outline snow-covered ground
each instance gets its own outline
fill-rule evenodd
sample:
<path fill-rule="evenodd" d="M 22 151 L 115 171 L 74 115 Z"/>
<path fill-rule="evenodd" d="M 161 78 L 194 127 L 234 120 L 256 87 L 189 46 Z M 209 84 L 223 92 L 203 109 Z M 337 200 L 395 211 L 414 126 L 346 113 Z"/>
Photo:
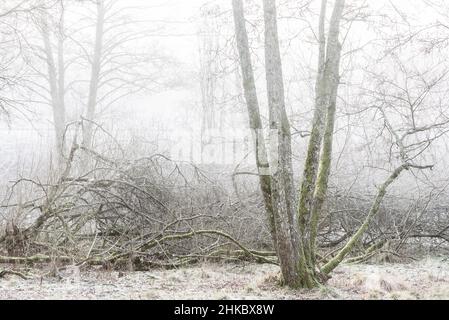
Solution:
<path fill-rule="evenodd" d="M 278 271 L 277 266 L 250 264 L 204 264 L 176 270 L 155 270 L 147 272 L 128 272 L 85 270 L 70 268 L 61 272 L 62 279 L 41 277 L 45 270 L 28 270 L 28 275 L 33 275 L 32 279 L 24 280 L 14 275 L 8 275 L 0 279 L 0 299 L 449 299 L 449 262 L 441 258 L 429 258 L 424 260 L 408 264 L 356 265 L 343 265 L 336 270 L 326 286 L 310 291 L 303 290 L 297 291 L 277 286 L 276 282 Z"/>

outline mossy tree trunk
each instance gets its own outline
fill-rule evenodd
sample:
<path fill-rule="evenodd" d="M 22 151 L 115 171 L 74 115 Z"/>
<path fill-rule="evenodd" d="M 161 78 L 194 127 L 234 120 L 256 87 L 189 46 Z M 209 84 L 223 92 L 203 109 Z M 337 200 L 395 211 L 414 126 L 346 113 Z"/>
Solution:
<path fill-rule="evenodd" d="M 341 46 L 339 42 L 340 24 L 345 4 L 345 0 L 336 0 L 332 13 L 327 40 L 325 34 L 325 21 L 327 1 L 322 0 L 319 24 L 319 48 L 318 71 L 315 91 L 316 97 L 314 115 L 303 174 L 303 179 L 299 194 L 298 217 L 299 228 L 301 232 L 301 239 L 308 270 L 315 277 L 320 276 L 316 262 L 316 239 L 319 220 L 324 202 L 326 197 L 330 172 L 335 119 L 339 81 L 339 69 L 341 53 Z"/>
<path fill-rule="evenodd" d="M 303 178 L 300 190 L 298 209 L 298 219 L 301 232 L 305 234 L 308 217 L 311 207 L 313 191 L 316 179 L 318 168 L 319 154 L 321 146 L 324 125 L 324 121 L 326 114 L 326 90 L 324 74 L 326 53 L 325 22 L 327 4 L 327 0 L 322 0 L 319 22 L 319 36 L 318 69 L 315 86 L 315 104 L 312 125 L 303 173 Z"/>
<path fill-rule="evenodd" d="M 309 230 L 310 213 L 312 206 L 314 188 L 318 171 L 319 155 L 322 141 L 324 126 L 324 121 L 326 116 L 327 92 L 328 87 L 325 75 L 326 63 L 326 46 L 325 23 L 327 8 L 327 0 L 322 0 L 319 21 L 319 31 L 318 38 L 319 42 L 318 63 L 318 69 L 315 86 L 315 104 L 311 132 L 308 145 L 303 173 L 303 180 L 300 188 L 298 210 L 298 220 L 301 237 L 301 242 L 303 250 L 303 256 L 306 262 L 304 263 L 309 273 L 313 274 L 315 271 L 314 260 L 314 253 L 311 249 L 309 244 L 310 234 Z"/>

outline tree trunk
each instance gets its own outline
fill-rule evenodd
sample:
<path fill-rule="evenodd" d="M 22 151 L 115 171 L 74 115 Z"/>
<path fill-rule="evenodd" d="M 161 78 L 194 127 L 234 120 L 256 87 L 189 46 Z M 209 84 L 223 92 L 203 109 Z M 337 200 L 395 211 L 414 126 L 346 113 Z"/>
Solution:
<path fill-rule="evenodd" d="M 317 233 L 319 219 L 324 201 L 327 193 L 331 162 L 334 130 L 338 88 L 340 80 L 339 69 L 341 54 L 341 44 L 339 43 L 340 23 L 345 2 L 345 0 L 337 0 L 331 17 L 326 56 L 326 66 L 324 71 L 325 85 L 327 88 L 326 92 L 327 108 L 326 122 L 322 145 L 317 179 L 315 183 L 310 221 L 310 250 L 314 251 Z"/>
<path fill-rule="evenodd" d="M 95 114 L 97 102 L 98 90 L 100 77 L 102 52 L 105 14 L 104 0 L 97 0 L 97 14 L 96 33 L 94 53 L 92 62 L 91 77 L 90 81 L 86 117 L 87 121 L 84 125 L 83 136 L 83 146 L 86 148 L 91 148 L 93 137 L 93 121 L 95 118 Z"/>
<path fill-rule="evenodd" d="M 285 108 L 284 92 L 281 59 L 280 54 L 277 27 L 275 0 L 263 0 L 265 32 L 265 63 L 269 112 L 270 134 L 270 151 L 272 186 L 272 197 L 277 238 L 277 252 L 285 284 L 291 287 L 302 287 L 311 285 L 308 275 L 304 266 L 296 219 L 296 208 L 294 192 L 293 175 L 291 156 L 291 140 L 290 127 Z"/>
<path fill-rule="evenodd" d="M 62 34 L 59 35 L 58 46 L 58 56 L 59 78 L 51 44 L 50 35 L 45 14 L 42 21 L 42 36 L 47 66 L 48 80 L 50 89 L 52 112 L 53 110 L 53 120 L 55 131 L 55 136 L 58 170 L 63 167 L 65 147 L 65 128 L 66 122 L 65 115 L 64 92 L 64 71 L 63 48 L 63 38 Z"/>
<path fill-rule="evenodd" d="M 327 1 L 322 0 L 319 27 L 319 49 L 318 72 L 315 91 L 316 95 L 314 116 L 304 169 L 303 178 L 299 196 L 298 217 L 299 229 L 301 233 L 301 239 L 307 266 L 311 272 L 317 273 L 315 244 L 319 219 L 327 192 L 330 169 L 335 119 L 336 103 L 339 81 L 339 68 L 341 52 L 341 46 L 339 42 L 339 33 L 340 23 L 345 2 L 344 0 L 336 0 L 331 17 L 328 39 L 326 44 L 325 29 L 325 21 Z"/>
<path fill-rule="evenodd" d="M 315 87 L 315 105 L 311 133 L 308 145 L 306 158 L 304 166 L 302 183 L 300 188 L 298 210 L 298 220 L 301 237 L 302 246 L 304 251 L 304 256 L 309 269 L 313 272 L 315 268 L 314 263 L 314 253 L 310 247 L 310 214 L 312 207 L 313 193 L 318 169 L 319 157 L 323 134 L 324 126 L 324 120 L 326 116 L 327 94 L 327 82 L 325 77 L 326 55 L 325 21 L 327 8 L 327 0 L 322 0 L 319 21 L 319 33 L 318 38 L 319 42 L 318 65 L 318 70 Z"/>
<path fill-rule="evenodd" d="M 277 246 L 276 241 L 276 232 L 272 202 L 271 180 L 268 159 L 264 137 L 264 133 L 260 115 L 259 106 L 254 78 L 246 28 L 244 16 L 244 10 L 242 0 L 232 0 L 237 47 L 240 60 L 240 64 L 242 75 L 243 86 L 249 120 L 249 125 L 252 135 L 257 167 L 259 176 L 259 183 L 261 188 L 270 229 L 272 240 L 275 247 Z"/>
<path fill-rule="evenodd" d="M 304 235 L 306 228 L 309 214 L 311 207 L 314 186 L 318 169 L 319 155 L 322 140 L 324 121 L 326 114 L 326 90 L 324 74 L 326 54 L 325 23 L 327 0 L 322 0 L 321 5 L 321 9 L 319 21 L 319 39 L 318 70 L 315 88 L 315 101 L 314 114 L 312 124 L 311 134 L 309 140 L 303 174 L 303 179 L 300 190 L 298 210 L 298 218 L 300 230 Z"/>
<path fill-rule="evenodd" d="M 323 280 L 315 265 L 314 241 L 317 223 L 311 223 L 309 216 L 314 203 L 320 212 L 323 198 L 313 199 L 315 185 L 319 182 L 317 190 L 326 194 L 334 126 L 340 55 L 341 48 L 338 42 L 339 26 L 344 5 L 344 0 L 337 0 L 332 15 L 327 50 L 324 32 L 324 25 L 327 1 L 323 0 L 320 17 L 320 46 L 319 69 L 316 87 L 317 93 L 312 135 L 307 156 L 304 179 L 300 195 L 300 206 L 296 207 L 293 177 L 290 126 L 285 107 L 282 67 L 279 46 L 275 0 L 263 0 L 265 32 L 265 61 L 269 114 L 270 140 L 270 164 L 265 167 L 266 155 L 252 68 L 244 19 L 242 0 L 233 0 L 233 5 L 237 44 L 243 76 L 243 83 L 250 121 L 250 125 L 253 130 L 261 185 L 264 195 L 265 204 L 270 216 L 272 232 L 284 282 L 289 287 L 313 287 Z M 319 161 L 319 152 L 324 137 L 322 156 Z M 325 131 L 324 124 L 326 113 L 328 113 Z"/>

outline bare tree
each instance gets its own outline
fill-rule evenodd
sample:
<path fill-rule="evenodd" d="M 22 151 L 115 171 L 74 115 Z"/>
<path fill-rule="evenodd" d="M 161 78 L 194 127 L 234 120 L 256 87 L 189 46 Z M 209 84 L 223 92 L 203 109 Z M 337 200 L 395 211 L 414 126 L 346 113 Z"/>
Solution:
<path fill-rule="evenodd" d="M 160 70 L 170 68 L 175 64 L 173 59 L 162 51 L 140 45 L 142 39 L 148 39 L 164 28 L 156 23 L 149 28 L 145 25 L 152 21 L 139 20 L 128 16 L 135 10 L 139 10 L 139 7 L 128 6 L 118 0 L 100 0 L 96 2 L 95 35 L 93 43 L 80 39 L 75 42 L 82 52 L 90 71 L 90 78 L 88 82 L 88 95 L 84 98 L 83 87 L 77 89 L 86 106 L 84 117 L 86 121 L 83 124 L 83 147 L 88 148 L 93 148 L 95 123 L 99 120 L 99 114 L 111 106 L 118 103 L 128 96 L 142 92 L 151 93 L 177 85 L 173 78 Z M 136 46 L 136 49 L 130 50 L 131 44 Z"/>
<path fill-rule="evenodd" d="M 83 118 L 83 137 L 82 144 L 84 148 L 92 148 L 95 132 L 94 128 L 102 111 L 123 101 L 124 97 L 144 91 L 151 92 L 162 90 L 172 84 L 172 77 L 160 73 L 161 68 L 173 65 L 171 57 L 155 49 L 148 51 L 146 47 L 137 45 L 137 49 L 129 49 L 130 43 L 136 44 L 141 39 L 148 37 L 154 30 L 142 30 L 136 27 L 150 22 L 130 19 L 126 14 L 130 9 L 121 2 L 113 0 L 102 1 L 79 3 L 56 1 L 57 5 L 40 7 L 29 15 L 38 33 L 30 26 L 26 26 L 21 33 L 21 40 L 23 48 L 22 57 L 28 68 L 20 84 L 27 103 L 51 105 L 57 158 L 60 165 L 66 155 L 64 133 L 67 125 L 72 119 Z M 96 19 L 82 15 L 92 7 L 96 9 Z M 93 41 L 90 36 L 91 29 L 95 29 Z M 155 30 L 159 30 L 159 26 L 155 25 Z M 81 110 L 76 106 L 81 105 Z"/>

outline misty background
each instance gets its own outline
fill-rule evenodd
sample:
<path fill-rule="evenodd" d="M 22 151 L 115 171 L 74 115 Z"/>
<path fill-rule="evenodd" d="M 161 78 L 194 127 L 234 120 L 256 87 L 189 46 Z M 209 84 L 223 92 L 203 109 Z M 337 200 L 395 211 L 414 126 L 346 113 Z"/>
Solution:
<path fill-rule="evenodd" d="M 122 84 L 113 97 L 99 102 L 95 117 L 117 140 L 126 145 L 139 144 L 150 152 L 162 151 L 187 161 L 223 162 L 234 166 L 243 161 L 250 166 L 253 160 L 245 161 L 251 148 L 242 146 L 249 137 L 237 58 L 230 4 L 226 1 L 136 1 L 111 1 L 111 13 L 115 14 L 109 25 L 114 26 L 104 37 L 110 41 L 123 42 L 116 52 L 123 54 L 123 67 L 117 74 L 131 77 L 135 67 L 139 73 L 135 83 Z M 339 103 L 333 180 L 341 184 L 358 184 L 358 188 L 371 188 L 379 174 L 389 165 L 388 151 L 376 135 L 383 125 L 372 112 L 361 112 L 373 102 L 369 92 L 377 87 L 379 74 L 397 83 L 398 88 L 388 88 L 394 95 L 407 85 L 417 86 L 429 83 L 441 76 L 437 85 L 443 86 L 447 65 L 444 45 L 445 29 L 438 26 L 446 17 L 444 11 L 417 0 L 411 6 L 409 1 L 354 1 L 359 19 L 345 22 L 345 38 L 342 71 L 343 84 L 339 96 Z M 4 137 L 1 143 L 4 183 L 25 169 L 31 173 L 51 154 L 54 141 L 51 109 L 45 103 L 45 80 L 37 78 L 36 73 L 45 72 L 45 64 L 33 55 L 31 46 L 39 45 L 39 35 L 30 17 L 21 17 L 14 23 L 13 18 L 3 19 L 4 56 L 3 70 L 14 78 L 3 85 L 4 110 L 1 128 Z M 296 167 L 300 168 L 313 108 L 315 63 L 317 51 L 316 28 L 317 3 L 281 1 L 279 5 L 279 23 L 287 108 L 293 126 L 297 131 L 294 138 Z M 95 33 L 95 7 L 88 1 L 64 2 L 67 38 L 65 52 L 68 58 L 80 58 L 67 67 L 66 78 L 68 85 L 66 96 L 67 122 L 76 121 L 84 112 L 90 70 L 86 60 L 91 57 Z M 265 111 L 264 88 L 261 13 L 260 3 L 249 1 L 252 9 L 248 17 L 258 88 Z M 435 184 L 448 181 L 445 173 L 447 146 L 443 138 L 426 154 L 435 164 Z M 447 111 L 443 105 L 432 113 L 425 112 L 425 106 L 419 116 L 421 123 L 432 122 L 437 117 L 446 117 Z M 447 90 L 435 87 L 423 103 L 440 103 L 446 98 Z M 411 99 L 419 98 L 419 88 L 411 88 Z M 15 5 L 15 1 L 5 1 L 4 11 Z M 414 191 L 401 189 L 407 197 L 413 197 Z M 117 61 L 104 64 L 105 69 L 122 62 Z M 430 33 L 439 43 L 435 44 L 425 36 Z M 57 22 L 57 8 L 49 19 Z M 418 186 L 404 182 L 410 189 Z M 222 149 L 227 149 L 226 155 L 219 155 Z M 240 149 L 231 152 L 235 143 Z M 207 138 L 212 138 L 213 143 L 207 143 Z M 139 64 L 132 67 L 133 59 Z M 407 39 L 414 32 L 416 37 Z"/>

